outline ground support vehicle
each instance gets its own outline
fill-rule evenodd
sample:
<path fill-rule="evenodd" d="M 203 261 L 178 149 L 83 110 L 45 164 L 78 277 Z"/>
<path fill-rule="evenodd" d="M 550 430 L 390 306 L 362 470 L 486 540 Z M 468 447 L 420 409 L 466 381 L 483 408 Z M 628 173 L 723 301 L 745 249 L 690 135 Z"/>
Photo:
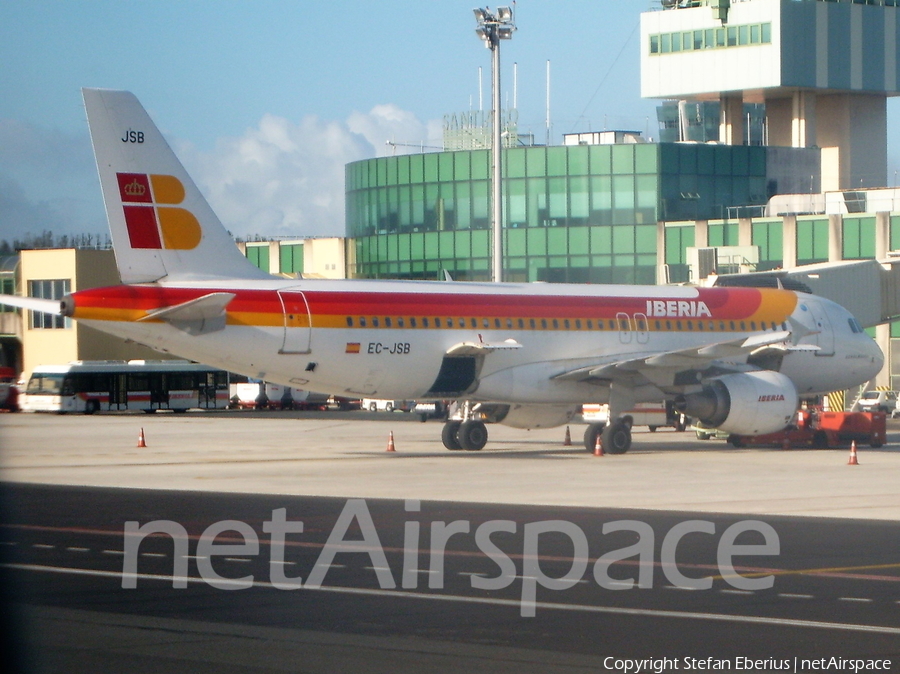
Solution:
<path fill-rule="evenodd" d="M 415 401 L 403 400 L 377 399 L 372 399 L 364 398 L 362 401 L 362 409 L 374 412 L 377 411 L 385 411 L 389 412 L 396 411 L 411 412 L 416 405 Z"/>
<path fill-rule="evenodd" d="M 0 410 L 4 410 L 14 412 L 19 411 L 18 396 L 18 389 L 16 385 L 17 380 L 15 370 L 9 367 L 0 367 Z"/>
<path fill-rule="evenodd" d="M 780 432 L 757 436 L 730 435 L 728 441 L 735 447 L 754 446 L 767 446 L 829 448 L 849 445 L 852 441 L 868 444 L 874 448 L 882 447 L 886 440 L 886 414 L 882 412 L 829 412 L 801 410 L 797 415 L 795 423 Z"/>
<path fill-rule="evenodd" d="M 329 401 L 329 396 L 310 392 L 306 390 L 253 380 L 248 380 L 243 382 L 232 383 L 230 389 L 230 397 L 231 407 L 235 409 L 276 410 L 316 410 L 323 411 L 327 409 Z"/>
<path fill-rule="evenodd" d="M 447 401 L 420 401 L 416 403 L 413 412 L 418 415 L 422 422 L 426 422 L 430 419 L 439 419 L 446 420 L 448 417 L 449 406 Z"/>
<path fill-rule="evenodd" d="M 22 410 L 32 412 L 82 412 L 86 414 L 102 411 L 142 410 L 148 412 L 170 409 L 176 412 L 184 412 L 189 408 L 217 409 L 227 407 L 229 391 L 228 372 L 219 369 L 183 360 L 170 360 L 156 361 L 132 360 L 128 361 L 74 361 L 67 364 L 38 366 L 32 372 L 20 403 Z"/>

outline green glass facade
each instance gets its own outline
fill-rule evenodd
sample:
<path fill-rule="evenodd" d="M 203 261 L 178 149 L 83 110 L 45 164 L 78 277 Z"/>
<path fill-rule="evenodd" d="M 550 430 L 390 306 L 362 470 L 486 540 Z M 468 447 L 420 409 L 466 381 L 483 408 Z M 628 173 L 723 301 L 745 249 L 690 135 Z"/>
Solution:
<path fill-rule="evenodd" d="M 657 221 L 723 217 L 728 207 L 765 203 L 766 148 L 672 144 L 620 144 L 514 148 L 504 151 L 503 180 L 504 277 L 509 280 L 597 283 L 655 283 L 656 277 Z M 355 241 L 355 262 L 349 271 L 351 276 L 373 278 L 436 278 L 444 269 L 460 280 L 488 280 L 490 276 L 490 155 L 486 149 L 379 158 L 352 163 L 346 167 L 346 234 Z"/>

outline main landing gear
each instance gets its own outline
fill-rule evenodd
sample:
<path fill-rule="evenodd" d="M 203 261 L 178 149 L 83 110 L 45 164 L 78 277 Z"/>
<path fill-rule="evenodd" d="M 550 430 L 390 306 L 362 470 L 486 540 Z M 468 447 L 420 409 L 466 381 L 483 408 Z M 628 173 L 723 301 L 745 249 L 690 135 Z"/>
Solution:
<path fill-rule="evenodd" d="M 631 426 L 626 419 L 617 419 L 608 425 L 599 423 L 589 425 L 584 434 L 584 442 L 586 450 L 592 453 L 595 449 L 598 435 L 600 436 L 604 452 L 611 454 L 624 454 L 631 447 Z"/>
<path fill-rule="evenodd" d="M 478 420 L 470 420 L 464 421 L 452 420 L 445 423 L 442 432 L 442 441 L 445 447 L 450 450 L 456 450 L 479 451 L 485 447 L 488 437 L 488 432 L 485 424 Z"/>
<path fill-rule="evenodd" d="M 484 448 L 488 439 L 488 433 L 485 423 L 474 415 L 469 402 L 465 402 L 462 406 L 462 420 L 450 420 L 445 423 L 442 432 L 442 442 L 447 449 L 455 451 L 457 450 L 478 451 Z"/>

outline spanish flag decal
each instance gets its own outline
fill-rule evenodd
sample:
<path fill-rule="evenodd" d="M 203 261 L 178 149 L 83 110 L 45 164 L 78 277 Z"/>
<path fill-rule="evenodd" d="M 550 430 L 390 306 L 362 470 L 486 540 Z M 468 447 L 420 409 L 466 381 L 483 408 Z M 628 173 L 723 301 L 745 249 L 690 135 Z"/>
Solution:
<path fill-rule="evenodd" d="M 347 343 L 345 353 L 352 354 L 356 354 L 360 353 L 360 343 Z"/>

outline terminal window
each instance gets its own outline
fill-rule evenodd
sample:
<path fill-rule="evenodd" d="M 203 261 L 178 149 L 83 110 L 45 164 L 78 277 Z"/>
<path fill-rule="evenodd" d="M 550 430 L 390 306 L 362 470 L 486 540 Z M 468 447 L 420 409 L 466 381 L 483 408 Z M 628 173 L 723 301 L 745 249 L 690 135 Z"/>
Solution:
<path fill-rule="evenodd" d="M 57 279 L 55 280 L 32 280 L 28 282 L 28 296 L 41 299 L 60 300 L 71 291 L 71 279 Z M 29 328 L 36 329 L 66 329 L 71 328 L 71 319 L 62 316 L 39 312 L 30 311 Z"/>

